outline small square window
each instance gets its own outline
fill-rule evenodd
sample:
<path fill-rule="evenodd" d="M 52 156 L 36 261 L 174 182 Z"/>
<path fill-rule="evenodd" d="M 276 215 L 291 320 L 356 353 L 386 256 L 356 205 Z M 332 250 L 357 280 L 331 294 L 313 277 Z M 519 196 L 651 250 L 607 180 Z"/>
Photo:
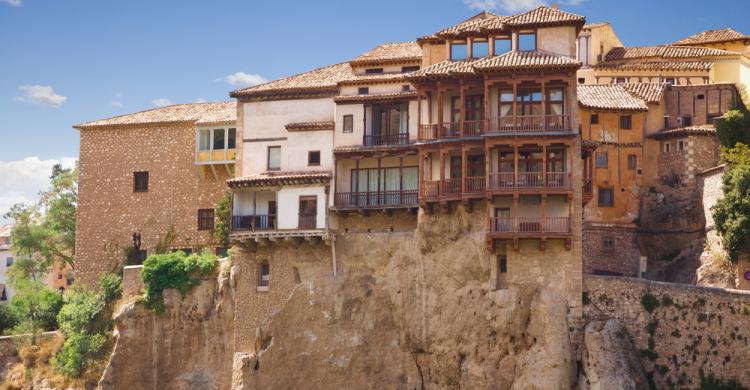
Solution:
<path fill-rule="evenodd" d="M 365 70 L 366 75 L 367 74 L 380 74 L 384 73 L 383 68 L 369 68 Z"/>
<path fill-rule="evenodd" d="M 618 77 L 613 80 L 614 85 L 615 84 L 623 84 L 627 83 L 627 78 L 623 77 Z"/>
<path fill-rule="evenodd" d="M 12 257 L 7 257 L 6 260 L 6 267 L 8 267 L 12 266 L 14 262 L 14 258 Z"/>
<path fill-rule="evenodd" d="M 267 170 L 271 171 L 272 170 L 281 170 L 281 153 L 280 155 L 281 147 L 279 146 L 268 146 L 267 166 Z"/>
<path fill-rule="evenodd" d="M 467 45 L 464 41 L 460 43 L 452 43 L 450 46 L 450 59 L 453 61 L 466 59 L 468 55 L 467 49 Z"/>
<path fill-rule="evenodd" d="M 597 114 L 591 114 L 590 117 L 590 124 L 598 124 L 599 122 L 599 115 Z"/>
<path fill-rule="evenodd" d="M 613 188 L 598 188 L 598 206 L 603 207 L 612 207 L 614 204 L 614 192 Z"/>
<path fill-rule="evenodd" d="M 620 116 L 620 128 L 625 130 L 629 130 L 632 129 L 632 116 L 630 115 L 624 115 Z"/>
<path fill-rule="evenodd" d="M 148 192 L 149 172 L 147 171 L 143 171 L 139 172 L 134 172 L 133 176 L 134 178 L 134 192 Z"/>
<path fill-rule="evenodd" d="M 418 71 L 420 68 L 420 66 L 405 66 L 403 67 L 402 68 L 402 73 L 408 73 Z"/>
<path fill-rule="evenodd" d="M 410 85 L 402 85 L 402 92 L 409 92 L 411 90 Z"/>
<path fill-rule="evenodd" d="M 704 100 L 705 97 L 704 94 L 698 94 L 696 97 L 697 100 Z"/>
<path fill-rule="evenodd" d="M 678 151 L 684 151 L 685 149 L 685 142 L 683 140 L 679 140 L 681 141 L 678 141 Z"/>
<path fill-rule="evenodd" d="M 358 89 L 358 94 L 361 95 L 368 95 L 369 93 L 369 87 L 361 87 L 359 88 Z"/>
<path fill-rule="evenodd" d="M 602 240 L 602 245 L 605 250 L 613 250 L 615 247 L 615 243 L 613 238 L 609 237 L 604 237 Z"/>
<path fill-rule="evenodd" d="M 597 153 L 596 154 L 596 168 L 607 168 L 608 166 L 608 156 L 606 152 L 599 152 Z"/>
<path fill-rule="evenodd" d="M 586 80 L 585 78 L 578 78 L 577 80 L 578 84 L 585 84 Z"/>
<path fill-rule="evenodd" d="M 637 168 L 637 156 L 634 154 L 629 154 L 627 157 L 627 161 L 628 169 L 631 170 L 636 170 Z"/>
<path fill-rule="evenodd" d="M 518 51 L 532 51 L 536 50 L 536 33 L 532 32 L 533 33 L 522 33 L 518 34 Z"/>
<path fill-rule="evenodd" d="M 665 142 L 664 145 L 664 149 L 663 147 L 664 152 L 670 152 L 671 148 L 671 144 L 669 142 Z"/>
<path fill-rule="evenodd" d="M 198 209 L 198 230 L 214 230 L 214 209 Z"/>
<path fill-rule="evenodd" d="M 309 151 L 308 154 L 308 166 L 319 166 L 320 164 L 320 151 Z"/>
<path fill-rule="evenodd" d="M 346 133 L 352 133 L 353 131 L 353 115 L 344 115 L 343 118 L 343 132 Z"/>

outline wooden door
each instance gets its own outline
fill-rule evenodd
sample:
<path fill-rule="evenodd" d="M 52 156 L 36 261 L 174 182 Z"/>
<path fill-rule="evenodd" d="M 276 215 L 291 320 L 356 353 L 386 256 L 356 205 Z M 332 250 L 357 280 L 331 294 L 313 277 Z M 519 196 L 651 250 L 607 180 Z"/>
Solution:
<path fill-rule="evenodd" d="M 317 212 L 317 196 L 301 196 L 299 202 L 299 229 L 312 229 L 316 228 Z"/>

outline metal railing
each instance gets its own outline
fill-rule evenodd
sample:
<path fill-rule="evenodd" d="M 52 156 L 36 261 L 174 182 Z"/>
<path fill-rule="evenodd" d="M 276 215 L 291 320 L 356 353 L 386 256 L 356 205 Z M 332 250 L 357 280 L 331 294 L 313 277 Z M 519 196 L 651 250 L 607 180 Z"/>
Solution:
<path fill-rule="evenodd" d="M 236 215 L 232 217 L 232 230 L 249 230 L 253 231 L 262 230 L 272 230 L 276 229 L 276 215 Z"/>
<path fill-rule="evenodd" d="M 363 137 L 363 142 L 364 146 L 378 146 L 401 145 L 405 145 L 409 143 L 409 133 L 396 133 L 394 134 L 365 134 Z"/>
<path fill-rule="evenodd" d="M 566 234 L 570 233 L 570 217 L 564 217 L 494 217 L 490 219 L 490 227 L 492 233 L 525 234 L 544 234 L 548 233 L 557 234 Z"/>
<path fill-rule="evenodd" d="M 412 207 L 418 204 L 418 190 L 402 190 L 400 191 L 361 192 L 356 192 L 336 193 L 334 196 L 334 205 L 338 208 L 369 208 L 405 206 Z"/>

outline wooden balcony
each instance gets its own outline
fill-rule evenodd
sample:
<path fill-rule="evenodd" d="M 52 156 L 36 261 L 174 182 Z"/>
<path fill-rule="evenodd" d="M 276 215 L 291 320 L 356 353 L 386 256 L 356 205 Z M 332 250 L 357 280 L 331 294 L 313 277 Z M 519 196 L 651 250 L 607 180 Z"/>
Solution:
<path fill-rule="evenodd" d="M 316 229 L 317 223 L 317 214 L 308 214 L 300 213 L 298 221 L 298 229 Z"/>
<path fill-rule="evenodd" d="M 418 190 L 404 190 L 402 191 L 359 192 L 354 192 L 336 193 L 334 196 L 334 207 L 338 210 L 382 209 L 409 208 L 418 206 Z"/>
<path fill-rule="evenodd" d="M 389 146 L 400 145 L 409 145 L 409 133 L 397 133 L 395 134 L 365 134 L 363 137 L 363 145 L 369 147 Z"/>
<path fill-rule="evenodd" d="M 487 191 L 492 192 L 514 191 L 523 190 L 563 190 L 567 191 L 571 190 L 571 174 L 568 172 L 521 172 L 516 173 L 512 172 L 495 172 L 497 173 L 490 173 L 489 187 Z"/>
<path fill-rule="evenodd" d="M 232 231 L 255 231 L 276 230 L 276 215 L 236 215 L 232 217 Z"/>
<path fill-rule="evenodd" d="M 489 134 L 508 134 L 570 132 L 571 128 L 570 115 L 535 115 L 533 116 L 513 116 L 497 117 L 481 120 L 457 122 L 447 122 L 435 124 L 428 124 L 420 125 L 418 133 L 419 140 L 424 141 L 470 137 L 476 137 Z"/>
<path fill-rule="evenodd" d="M 570 217 L 492 217 L 489 222 L 490 228 L 489 236 L 492 238 L 519 238 L 528 237 L 532 238 L 545 236 L 552 237 L 565 237 L 571 235 L 570 221 Z"/>
<path fill-rule="evenodd" d="M 592 180 L 588 179 L 583 185 L 582 192 L 582 203 L 584 206 L 590 202 L 593 198 L 593 184 Z"/>

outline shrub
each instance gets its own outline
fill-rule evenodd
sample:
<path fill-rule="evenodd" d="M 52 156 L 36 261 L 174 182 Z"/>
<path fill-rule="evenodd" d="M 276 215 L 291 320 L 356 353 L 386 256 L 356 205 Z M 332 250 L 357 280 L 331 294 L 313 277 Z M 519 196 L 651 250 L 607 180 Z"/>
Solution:
<path fill-rule="evenodd" d="M 122 285 L 122 281 L 121 277 L 111 273 L 103 273 L 100 277 L 99 281 L 99 285 L 104 301 L 108 303 L 115 301 L 121 297 L 123 290 Z"/>
<path fill-rule="evenodd" d="M 748 120 L 746 116 L 741 110 L 735 109 L 731 109 L 726 112 L 722 118 L 715 121 L 715 125 L 718 139 L 721 144 L 726 147 L 732 148 L 738 143 L 748 143 Z"/>
<path fill-rule="evenodd" d="M 724 173 L 722 180 L 724 197 L 718 200 L 713 207 L 715 225 L 722 237 L 723 245 L 727 251 L 730 260 L 735 263 L 742 252 L 750 252 L 750 205 L 750 163 L 732 167 Z"/>
<path fill-rule="evenodd" d="M 61 330 L 66 336 L 75 333 L 94 333 L 102 328 L 102 319 L 105 307 L 105 302 L 103 297 L 87 290 L 79 289 L 75 289 L 66 296 L 64 305 L 57 316 L 57 321 Z"/>
<path fill-rule="evenodd" d="M 230 243 L 229 238 L 231 224 L 231 195 L 227 191 L 216 205 L 215 210 L 215 218 L 216 216 L 214 231 L 213 235 L 220 247 L 228 248 Z"/>
<path fill-rule="evenodd" d="M 105 336 L 101 334 L 75 333 L 66 336 L 66 340 L 57 356 L 53 360 L 53 364 L 56 370 L 70 377 L 79 377 L 83 372 L 86 367 L 89 360 L 93 358 L 100 357 L 106 340 Z"/>
<path fill-rule="evenodd" d="M 148 257 L 144 263 L 141 277 L 147 287 L 145 303 L 149 307 L 159 311 L 163 310 L 163 291 L 168 288 L 176 289 L 184 294 L 200 282 L 200 277 L 210 275 L 216 271 L 217 257 L 208 251 L 187 256 L 181 251 L 168 253 L 152 255 Z"/>
<path fill-rule="evenodd" d="M 662 306 L 671 306 L 674 302 L 672 298 L 668 295 L 667 296 L 666 294 L 662 296 L 662 300 L 661 302 Z"/>
<path fill-rule="evenodd" d="M 37 330 L 48 331 L 57 329 L 57 324 L 56 317 L 62 306 L 63 300 L 60 293 L 40 284 L 39 282 L 30 282 L 17 290 L 10 303 L 10 310 L 12 314 L 18 321 L 12 332 L 15 333 L 35 333 Z"/>
<path fill-rule="evenodd" d="M 66 339 L 60 351 L 53 361 L 53 365 L 57 371 L 69 377 L 80 377 L 90 360 L 101 356 L 106 339 L 105 335 L 111 326 L 105 301 L 104 294 L 97 294 L 77 287 L 65 297 L 65 304 L 58 315 L 57 320 Z"/>
<path fill-rule="evenodd" d="M 649 293 L 645 293 L 642 297 L 641 301 L 642 305 L 647 312 L 652 313 L 655 308 L 659 306 L 659 300 L 653 295 Z"/>
<path fill-rule="evenodd" d="M 0 334 L 3 334 L 5 331 L 14 327 L 17 325 L 17 320 L 13 313 L 7 305 L 0 305 Z"/>

